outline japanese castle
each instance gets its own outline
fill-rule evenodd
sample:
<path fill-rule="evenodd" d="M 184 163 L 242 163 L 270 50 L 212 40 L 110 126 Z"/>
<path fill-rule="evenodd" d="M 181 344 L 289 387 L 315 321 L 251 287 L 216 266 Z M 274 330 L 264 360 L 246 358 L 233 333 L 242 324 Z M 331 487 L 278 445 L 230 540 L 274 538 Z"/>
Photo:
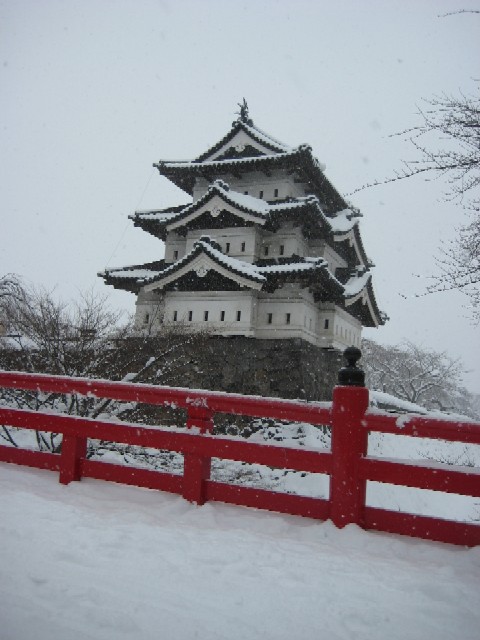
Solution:
<path fill-rule="evenodd" d="M 324 168 L 314 156 L 309 145 L 289 147 L 254 126 L 245 100 L 230 130 L 215 144 L 191 161 L 160 161 L 154 165 L 160 173 L 189 195 L 189 200 L 184 205 L 138 212 L 130 217 L 135 225 L 165 243 L 164 258 L 155 262 L 108 270 L 101 274 L 107 284 L 132 292 L 137 296 L 135 324 L 138 333 L 156 334 L 164 323 L 180 323 L 189 328 L 206 330 L 217 336 L 241 336 L 265 340 L 296 338 L 321 348 L 342 350 L 347 346 L 360 344 L 362 326 L 375 327 L 384 323 L 387 317 L 378 309 L 372 286 L 371 264 L 365 252 L 359 229 L 360 212 L 350 207 L 324 174 Z"/>

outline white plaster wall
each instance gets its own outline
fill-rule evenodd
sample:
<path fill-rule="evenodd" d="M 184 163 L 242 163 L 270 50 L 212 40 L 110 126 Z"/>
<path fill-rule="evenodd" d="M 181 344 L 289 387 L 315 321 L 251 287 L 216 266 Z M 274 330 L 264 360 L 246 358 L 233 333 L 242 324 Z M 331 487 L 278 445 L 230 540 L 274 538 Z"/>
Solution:
<path fill-rule="evenodd" d="M 243 175 L 241 179 L 232 176 L 229 183 L 231 188 L 240 193 L 248 192 L 248 195 L 270 201 L 280 200 L 289 197 L 301 197 L 305 195 L 305 186 L 301 183 L 296 183 L 293 176 L 288 174 L 283 170 L 272 172 L 272 176 L 268 177 L 264 174 L 260 172 L 252 172 Z M 277 195 L 275 195 L 277 189 Z"/>
<path fill-rule="evenodd" d="M 353 345 L 358 347 L 360 346 L 362 326 L 360 322 L 349 314 L 344 310 L 337 307 L 335 310 L 333 318 L 333 322 L 330 322 L 330 326 L 333 327 L 333 332 L 331 337 L 333 346 L 340 349 Z"/>
<path fill-rule="evenodd" d="M 156 332 L 163 322 L 165 311 L 164 295 L 154 292 L 146 292 L 142 289 L 137 297 L 134 321 L 134 328 L 136 331 L 147 332 Z"/>
<path fill-rule="evenodd" d="M 254 335 L 254 312 L 257 292 L 250 291 L 236 292 L 167 292 L 165 296 L 165 322 L 174 323 L 174 312 L 177 311 L 177 321 L 196 329 L 202 329 L 225 335 Z M 225 311 L 225 321 L 221 320 L 221 311 Z M 189 320 L 189 311 L 193 312 L 192 321 Z M 241 315 L 240 320 L 236 320 L 238 311 Z M 205 311 L 208 311 L 208 320 L 205 320 Z"/>
<path fill-rule="evenodd" d="M 174 324 L 174 311 L 178 312 L 176 321 L 192 330 L 206 330 L 218 335 L 243 335 L 266 339 L 299 338 L 323 348 L 333 347 L 341 350 L 351 345 L 360 346 L 362 324 L 343 310 L 331 304 L 316 305 L 308 291 L 291 284 L 271 294 L 253 291 L 229 292 L 167 292 L 163 295 L 152 292 L 141 292 L 137 300 L 135 323 L 135 331 L 152 334 L 160 331 L 163 323 Z M 189 310 L 193 312 L 192 321 L 189 320 Z M 272 323 L 268 322 L 268 314 L 272 314 Z M 225 311 L 225 319 L 221 320 L 221 312 Z M 208 320 L 204 315 L 208 310 Z M 287 324 L 287 314 L 291 315 Z M 236 319 L 240 311 L 240 320 Z M 324 325 L 328 319 L 328 328 Z"/>
<path fill-rule="evenodd" d="M 243 194 L 246 192 L 253 197 L 271 201 L 288 197 L 301 197 L 306 195 L 306 184 L 295 182 L 294 177 L 283 170 L 273 171 L 270 177 L 261 172 L 251 172 L 243 174 L 241 179 L 229 173 L 221 174 L 217 174 L 217 177 L 225 181 L 230 187 L 233 190 Z M 196 201 L 206 193 L 210 184 L 208 181 L 202 178 L 197 178 L 194 188 L 193 195 L 193 200 Z M 278 189 L 278 195 L 275 195 L 275 189 Z"/>
<path fill-rule="evenodd" d="M 167 234 L 165 245 L 165 262 L 170 263 L 175 262 L 186 254 L 186 238 L 181 236 L 174 232 L 172 232 Z M 178 255 L 175 259 L 175 251 L 178 251 Z"/>
<path fill-rule="evenodd" d="M 308 244 L 303 236 L 300 228 L 294 228 L 290 226 L 281 228 L 277 233 L 272 233 L 264 231 L 259 256 L 261 258 L 273 258 L 288 257 L 293 255 L 308 256 Z M 283 256 L 281 253 L 281 247 L 283 244 L 284 250 Z M 265 253 L 265 247 L 268 247 L 268 257 Z"/>

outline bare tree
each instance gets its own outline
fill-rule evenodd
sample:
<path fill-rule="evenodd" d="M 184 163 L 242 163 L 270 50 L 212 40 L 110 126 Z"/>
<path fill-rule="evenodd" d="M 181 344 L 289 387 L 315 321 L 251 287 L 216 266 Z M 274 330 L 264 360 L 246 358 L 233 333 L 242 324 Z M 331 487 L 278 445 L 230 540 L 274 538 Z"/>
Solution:
<path fill-rule="evenodd" d="M 462 386 L 462 365 L 460 361 L 451 358 L 444 352 L 437 352 L 420 347 L 410 342 L 395 346 L 382 346 L 365 338 L 362 342 L 362 362 L 366 375 L 366 384 L 373 390 L 382 391 L 406 401 L 421 405 L 427 409 L 460 413 L 476 417 L 474 397 Z"/>
<path fill-rule="evenodd" d="M 88 293 L 71 303 L 56 299 L 49 291 L 24 286 L 17 278 L 14 289 L 6 286 L 0 299 L 0 315 L 8 331 L 0 338 L 0 368 L 14 370 L 116 380 L 124 380 L 162 384 L 175 382 L 190 365 L 191 354 L 208 335 L 205 331 L 191 332 L 181 323 L 162 325 L 155 336 L 135 335 L 132 322 L 122 323 L 120 314 L 109 309 L 106 299 Z M 95 418 L 99 416 L 129 419 L 133 414 L 142 421 L 148 421 L 149 408 L 72 394 L 59 394 L 0 389 L 0 401 L 11 406 L 36 410 L 44 409 Z M 61 443 L 54 434 L 39 433 L 36 438 L 40 449 L 57 450 Z M 14 431 L 3 426 L 3 438 L 14 444 Z"/>
<path fill-rule="evenodd" d="M 425 101 L 425 107 L 419 109 L 420 125 L 394 135 L 404 137 L 415 149 L 417 158 L 403 163 L 403 168 L 391 177 L 362 186 L 357 191 L 370 187 L 410 178 L 420 175 L 443 178 L 447 184 L 445 195 L 446 200 L 461 206 L 468 220 L 458 226 L 456 237 L 445 245 L 436 259 L 439 273 L 432 276 L 432 284 L 426 288 L 428 293 L 459 289 L 469 297 L 473 317 L 480 321 L 480 85 L 476 85 L 476 91 L 469 95 L 461 93 L 457 96 L 444 94 Z"/>
<path fill-rule="evenodd" d="M 446 179 L 448 186 L 446 194 L 447 200 L 460 203 L 469 219 L 459 226 L 457 236 L 444 246 L 436 260 L 439 271 L 437 275 L 432 276 L 432 284 L 427 287 L 427 293 L 431 293 L 450 290 L 460 290 L 468 296 L 471 304 L 472 315 L 478 322 L 480 311 L 480 90 L 477 86 L 477 92 L 470 96 L 462 94 L 458 96 L 443 95 L 427 101 L 427 108 L 419 111 L 424 123 L 414 129 L 403 132 L 419 154 L 419 159 L 405 163 L 405 170 L 396 176 L 398 180 L 420 174 L 438 175 Z"/>

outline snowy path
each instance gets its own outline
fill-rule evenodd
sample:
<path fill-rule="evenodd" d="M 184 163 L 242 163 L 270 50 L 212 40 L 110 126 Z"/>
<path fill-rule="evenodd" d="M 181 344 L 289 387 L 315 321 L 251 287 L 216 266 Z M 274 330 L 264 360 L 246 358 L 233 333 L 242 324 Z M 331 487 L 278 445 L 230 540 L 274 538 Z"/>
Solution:
<path fill-rule="evenodd" d="M 338 532 L 331 524 L 217 504 L 195 507 L 176 496 L 86 479 L 64 488 L 53 473 L 0 464 L 0 637 L 4 640 L 191 640 L 284 639 L 373 640 L 478 639 L 480 626 L 480 548 L 471 550 L 364 532 L 353 526 Z"/>

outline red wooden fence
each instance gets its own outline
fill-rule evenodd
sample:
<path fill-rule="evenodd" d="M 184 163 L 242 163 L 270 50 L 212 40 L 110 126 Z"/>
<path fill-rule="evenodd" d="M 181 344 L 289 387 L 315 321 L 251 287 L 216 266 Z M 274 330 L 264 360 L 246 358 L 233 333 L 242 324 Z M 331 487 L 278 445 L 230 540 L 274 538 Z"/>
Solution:
<path fill-rule="evenodd" d="M 166 387 L 13 372 L 0 372 L 0 387 L 68 394 L 74 393 L 118 400 L 179 407 L 187 410 L 187 430 L 183 432 L 137 424 L 115 423 L 73 416 L 0 407 L 0 424 L 63 434 L 61 455 L 0 445 L 0 461 L 59 471 L 60 481 L 65 484 L 86 477 L 101 479 L 178 493 L 198 504 L 213 500 L 331 521 L 338 527 L 353 523 L 365 528 L 469 546 L 480 545 L 480 524 L 458 522 L 371 507 L 365 504 L 367 480 L 480 497 L 480 469 L 451 466 L 418 466 L 413 462 L 378 459 L 368 455 L 368 433 L 375 432 L 476 444 L 480 444 L 480 424 L 434 419 L 412 415 L 399 421 L 391 414 L 368 410 L 369 390 L 363 387 L 337 386 L 334 390 L 332 403 L 313 403 Z M 255 444 L 213 435 L 213 417 L 218 413 L 269 418 L 332 426 L 332 450 L 323 452 L 266 444 Z M 328 500 L 221 483 L 210 479 L 211 457 L 241 461 L 307 472 L 328 474 L 330 478 L 330 494 Z M 87 438 L 91 438 L 179 452 L 185 456 L 183 476 L 86 459 Z"/>

